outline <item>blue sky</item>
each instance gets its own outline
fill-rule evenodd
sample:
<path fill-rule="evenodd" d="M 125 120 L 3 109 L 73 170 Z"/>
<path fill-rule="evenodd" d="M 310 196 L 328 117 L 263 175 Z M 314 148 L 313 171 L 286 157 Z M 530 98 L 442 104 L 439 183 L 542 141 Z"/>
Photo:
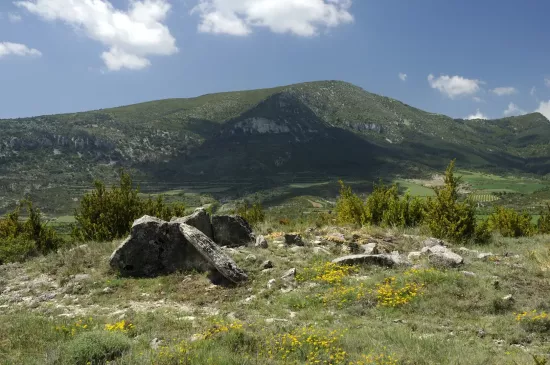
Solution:
<path fill-rule="evenodd" d="M 0 118 L 19 117 L 97 109 L 171 97 L 191 97 L 213 92 L 270 87 L 306 81 L 333 79 L 351 82 L 369 91 L 391 97 L 427 111 L 458 117 L 472 116 L 496 118 L 539 110 L 550 119 L 550 29 L 547 25 L 550 2 L 534 0 L 444 0 L 133 0 L 0 0 Z"/>

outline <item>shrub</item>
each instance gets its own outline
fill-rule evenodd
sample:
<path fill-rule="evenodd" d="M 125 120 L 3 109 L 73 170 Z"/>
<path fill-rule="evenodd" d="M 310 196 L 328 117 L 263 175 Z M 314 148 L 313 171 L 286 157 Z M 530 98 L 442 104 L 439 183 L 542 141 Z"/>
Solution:
<path fill-rule="evenodd" d="M 343 181 L 339 179 L 340 189 L 340 193 L 336 205 L 337 221 L 342 224 L 353 224 L 362 225 L 365 220 L 365 206 L 359 197 L 353 193 L 351 187 L 345 185 Z"/>
<path fill-rule="evenodd" d="M 482 244 L 490 242 L 492 235 L 490 226 L 488 218 L 479 222 L 476 225 L 474 237 L 474 242 L 480 244 Z"/>
<path fill-rule="evenodd" d="M 511 237 L 532 236 L 535 232 L 535 228 L 531 223 L 532 218 L 526 211 L 521 214 L 512 209 L 497 206 L 489 218 L 489 225 L 492 230 L 500 232 L 501 235 L 505 237 Z"/>
<path fill-rule="evenodd" d="M 382 225 L 387 226 L 408 227 L 412 227 L 421 224 L 424 215 L 425 205 L 424 201 L 417 197 L 411 198 L 408 193 L 400 199 L 392 193 L 388 197 L 388 207 L 383 211 L 382 218 Z"/>
<path fill-rule="evenodd" d="M 245 219 L 248 223 L 253 224 L 259 223 L 265 221 L 265 214 L 262 207 L 261 203 L 257 200 L 251 204 L 246 200 L 237 205 L 235 212 L 235 214 L 239 215 Z"/>
<path fill-rule="evenodd" d="M 34 207 L 31 201 L 23 200 L 20 205 L 25 205 L 28 217 L 25 222 L 20 221 L 20 206 L 10 213 L 4 218 L 0 219 L 0 264 L 4 262 L 21 261 L 37 253 L 43 254 L 56 249 L 61 245 L 63 241 L 51 227 L 49 227 L 42 221 L 39 209 Z"/>
<path fill-rule="evenodd" d="M 119 332 L 111 332 L 96 330 L 95 331 L 83 332 L 74 337 L 66 346 L 66 355 L 68 363 L 78 365 L 96 365 L 103 364 L 120 356 L 130 348 L 131 343 L 127 336 Z"/>
<path fill-rule="evenodd" d="M 538 220 L 537 225 L 539 233 L 543 234 L 547 234 L 550 233 L 550 204 L 547 203 L 546 208 L 547 209 L 540 211 L 540 216 Z"/>
<path fill-rule="evenodd" d="M 426 222 L 433 236 L 437 238 L 448 239 L 457 242 L 465 241 L 474 237 L 476 228 L 475 211 L 475 207 L 468 201 L 459 202 L 458 190 L 460 179 L 454 176 L 454 172 L 455 160 L 452 160 L 446 170 L 444 186 L 435 189 L 436 196 L 433 198 L 429 197 L 426 206 Z"/>
<path fill-rule="evenodd" d="M 401 221 L 401 210 L 398 194 L 398 189 L 396 183 L 390 187 L 386 187 L 381 181 L 379 183 L 374 185 L 373 192 L 368 197 L 365 204 L 366 208 L 365 221 L 371 224 L 380 225 L 384 219 L 384 215 L 386 215 L 386 220 L 391 223 Z"/>
<path fill-rule="evenodd" d="M 104 183 L 100 181 L 95 181 L 95 189 L 83 197 L 79 208 L 75 213 L 76 225 L 73 230 L 73 238 L 83 241 L 88 240 L 105 241 L 123 237 L 129 233 L 133 221 L 145 214 L 167 220 L 174 216 L 180 216 L 184 214 L 184 206 L 180 204 L 169 205 L 164 202 L 163 197 L 159 196 L 155 199 L 151 198 L 145 199 L 139 197 L 139 188 L 134 189 L 131 176 L 127 172 L 122 172 L 120 178 L 120 185 L 107 190 Z"/>

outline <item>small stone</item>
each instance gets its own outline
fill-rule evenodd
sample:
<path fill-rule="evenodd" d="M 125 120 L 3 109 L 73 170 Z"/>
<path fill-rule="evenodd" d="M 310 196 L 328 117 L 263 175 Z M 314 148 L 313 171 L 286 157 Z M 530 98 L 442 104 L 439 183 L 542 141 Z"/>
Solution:
<path fill-rule="evenodd" d="M 443 246 L 445 243 L 445 242 L 439 239 L 431 237 L 432 238 L 428 238 L 422 242 L 424 247 Z"/>
<path fill-rule="evenodd" d="M 364 254 L 378 254 L 380 253 L 378 249 L 377 244 L 376 242 L 371 242 L 367 244 L 361 246 L 362 249 Z"/>
<path fill-rule="evenodd" d="M 266 239 L 263 235 L 259 235 L 256 239 L 255 247 L 266 249 L 268 248 L 268 243 Z"/>
<path fill-rule="evenodd" d="M 248 304 L 249 303 L 250 303 L 257 298 L 255 297 L 257 296 L 253 295 L 249 297 L 247 297 L 244 301 L 244 303 Z"/>
<path fill-rule="evenodd" d="M 294 279 L 296 275 L 296 268 L 292 268 L 288 270 L 282 275 L 281 279 L 286 280 L 290 279 Z"/>
<path fill-rule="evenodd" d="M 420 259 L 422 253 L 417 251 L 412 251 L 414 252 L 410 252 L 407 256 L 408 259 L 412 261 Z"/>
<path fill-rule="evenodd" d="M 249 254 L 249 255 L 245 257 L 246 262 L 247 261 L 249 261 L 253 262 L 257 260 L 256 256 L 252 254 Z"/>
<path fill-rule="evenodd" d="M 461 271 L 461 273 L 465 276 L 471 277 L 475 277 L 477 275 L 473 272 L 467 271 Z"/>
<path fill-rule="evenodd" d="M 150 348 L 156 351 L 161 346 L 163 341 L 158 339 L 159 338 L 154 338 L 150 343 Z"/>
<path fill-rule="evenodd" d="M 276 279 L 270 279 L 267 284 L 268 289 L 272 289 L 276 282 Z"/>
<path fill-rule="evenodd" d="M 108 294 L 109 293 L 113 293 L 114 291 L 113 289 L 109 287 L 105 287 L 102 291 L 102 293 Z"/>
<path fill-rule="evenodd" d="M 494 256 L 494 254 L 490 253 L 481 253 L 477 255 L 477 259 L 484 260 L 490 259 L 489 258 Z"/>
<path fill-rule="evenodd" d="M 478 337 L 483 338 L 485 337 L 486 333 L 484 329 L 479 329 L 477 332 Z"/>
<path fill-rule="evenodd" d="M 269 273 L 273 271 L 273 268 L 269 268 L 261 270 L 261 273 L 264 274 Z"/>
<path fill-rule="evenodd" d="M 285 234 L 284 239 L 285 237 L 285 243 L 288 245 L 292 245 L 303 246 L 304 244 L 301 235 L 297 234 Z"/>
<path fill-rule="evenodd" d="M 73 281 L 78 282 L 86 281 L 91 279 L 91 275 L 87 274 L 77 274 L 73 276 Z"/>
<path fill-rule="evenodd" d="M 263 262 L 261 266 L 262 269 L 266 269 L 273 268 L 273 264 L 271 260 L 267 260 Z"/>
<path fill-rule="evenodd" d="M 509 302 L 513 302 L 515 301 L 512 294 L 510 294 L 505 296 L 501 299 L 504 301 Z"/>
<path fill-rule="evenodd" d="M 463 264 L 463 258 L 459 255 L 450 251 L 446 251 L 444 252 L 440 252 L 432 253 L 428 258 L 431 263 L 437 266 L 451 267 L 455 267 Z"/>

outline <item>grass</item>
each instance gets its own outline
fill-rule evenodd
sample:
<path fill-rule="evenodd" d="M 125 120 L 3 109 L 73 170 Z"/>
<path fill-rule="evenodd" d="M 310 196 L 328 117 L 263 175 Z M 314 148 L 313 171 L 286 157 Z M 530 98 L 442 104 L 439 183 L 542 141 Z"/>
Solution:
<path fill-rule="evenodd" d="M 0 293 L 8 287 L 23 296 L 37 297 L 57 286 L 61 292 L 55 298 L 30 306 L 24 301 L 11 303 L 9 294 L 0 294 L 0 356 L 6 364 L 73 364 L 84 359 L 111 359 L 111 364 L 293 364 L 321 363 L 350 364 L 532 364 L 531 354 L 547 356 L 547 333 L 544 326 L 526 326 L 516 320 L 517 313 L 549 311 L 546 295 L 550 289 L 550 254 L 547 246 L 548 236 L 517 239 L 496 237 L 490 245 L 468 248 L 495 254 L 490 260 L 479 260 L 454 248 L 455 252 L 465 255 L 466 265 L 456 270 L 433 269 L 423 258 L 418 262 L 424 269 L 364 267 L 344 267 L 328 263 L 334 257 L 345 253 L 346 244 L 325 242 L 325 249 L 330 253 L 315 253 L 310 245 L 295 251 L 277 244 L 281 238 L 270 239 L 269 249 L 241 248 L 231 254 L 251 278 L 247 284 L 233 288 L 212 287 L 204 273 L 182 273 L 150 279 L 119 278 L 108 269 L 107 258 L 117 243 L 92 243 L 75 251 L 64 250 L 1 272 Z M 355 229 L 325 226 L 304 234 L 307 241 L 335 232 L 343 232 L 348 242 L 354 234 L 366 241 L 377 241 L 389 250 L 411 251 L 420 249 L 422 238 L 406 237 L 402 233 L 419 234 L 418 230 L 397 231 L 374 228 Z M 290 267 L 296 267 L 298 274 L 295 284 L 278 278 Z M 268 259 L 273 262 L 274 268 L 263 273 L 259 264 Z M 394 237 L 390 247 L 380 239 L 389 235 Z M 87 279 L 76 282 L 74 275 L 88 274 Z M 61 327 L 79 329 L 74 332 L 55 330 Z M 515 300 L 508 302 L 501 299 L 511 293 Z M 461 270 L 474 272 L 475 276 L 464 275 Z M 150 346 L 155 338 L 159 345 L 155 349 Z M 269 287 L 267 282 L 273 278 L 276 282 Z"/>

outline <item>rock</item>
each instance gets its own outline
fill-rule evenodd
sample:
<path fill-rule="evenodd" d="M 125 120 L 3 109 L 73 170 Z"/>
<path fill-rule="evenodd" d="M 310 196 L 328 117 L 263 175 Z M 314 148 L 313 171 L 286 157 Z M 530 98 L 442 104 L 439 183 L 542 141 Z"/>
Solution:
<path fill-rule="evenodd" d="M 346 240 L 344 234 L 338 232 L 334 232 L 327 235 L 326 238 L 328 240 L 337 243 L 344 243 Z"/>
<path fill-rule="evenodd" d="M 486 260 L 495 255 L 491 253 L 480 253 L 477 255 L 477 259 L 484 260 Z"/>
<path fill-rule="evenodd" d="M 293 246 L 295 247 L 291 247 L 290 250 L 291 251 L 295 253 L 300 252 L 304 250 L 304 247 L 302 246 Z"/>
<path fill-rule="evenodd" d="M 317 255 L 329 255 L 332 253 L 326 249 L 322 247 L 314 247 L 313 249 L 313 253 Z"/>
<path fill-rule="evenodd" d="M 512 294 L 508 294 L 510 295 L 507 295 L 503 297 L 502 298 L 503 301 L 508 302 L 513 302 L 516 300 L 514 299 Z"/>
<path fill-rule="evenodd" d="M 76 282 L 81 282 L 91 280 L 91 275 L 87 274 L 76 274 L 75 276 L 74 274 L 73 281 Z"/>
<path fill-rule="evenodd" d="M 474 277 L 477 275 L 473 272 L 467 271 L 461 271 L 462 274 L 469 277 Z"/>
<path fill-rule="evenodd" d="M 151 350 L 152 349 L 156 351 L 161 346 L 163 341 L 158 339 L 159 338 L 153 338 L 153 339 L 150 343 Z"/>
<path fill-rule="evenodd" d="M 250 254 L 246 256 L 245 260 L 253 262 L 257 260 L 257 257 L 255 255 L 251 254 Z"/>
<path fill-rule="evenodd" d="M 287 271 L 281 276 L 281 279 L 286 280 L 290 279 L 294 279 L 296 275 L 296 268 L 292 268 Z"/>
<path fill-rule="evenodd" d="M 263 235 L 259 235 L 256 239 L 256 242 L 255 247 L 267 249 L 268 247 L 268 243 L 266 239 Z"/>
<path fill-rule="evenodd" d="M 415 251 L 408 253 L 407 258 L 410 260 L 417 260 L 421 258 L 422 254 L 422 252 Z"/>
<path fill-rule="evenodd" d="M 394 254 L 390 255 L 386 254 L 371 255 L 363 254 L 357 255 L 350 255 L 337 258 L 331 261 L 334 263 L 345 265 L 373 265 L 387 267 L 391 267 L 401 265 L 408 265 L 409 263 L 401 258 L 398 254 Z"/>
<path fill-rule="evenodd" d="M 221 248 L 196 228 L 181 223 L 179 226 L 180 231 L 188 242 L 194 247 L 196 251 L 202 255 L 215 270 L 234 283 L 239 283 L 247 280 L 248 278 L 246 274 L 242 271 L 230 257 L 224 254 Z"/>
<path fill-rule="evenodd" d="M 261 266 L 262 269 L 266 269 L 273 268 L 273 264 L 271 260 L 267 260 L 263 262 Z"/>
<path fill-rule="evenodd" d="M 110 260 L 111 267 L 119 272 L 122 276 L 145 277 L 153 277 L 178 271 L 192 270 L 205 271 L 210 271 L 214 274 L 217 273 L 226 279 L 234 283 L 238 283 L 247 279 L 246 274 L 236 266 L 233 260 L 229 257 L 207 236 L 196 228 L 186 224 L 175 221 L 169 223 L 150 216 L 144 216 L 133 223 L 131 234 L 112 254 Z M 213 278 L 217 280 L 217 276 L 213 274 Z"/>
<path fill-rule="evenodd" d="M 189 225 L 196 228 L 203 233 L 212 240 L 214 240 L 214 236 L 211 221 L 210 215 L 205 209 L 201 207 L 196 209 L 192 214 L 181 218 L 172 218 L 171 222 L 182 223 Z"/>
<path fill-rule="evenodd" d="M 449 251 L 449 249 L 444 246 L 436 245 L 432 246 L 426 246 L 421 249 L 421 253 L 444 253 Z"/>
<path fill-rule="evenodd" d="M 444 246 L 445 244 L 446 243 L 442 240 L 436 238 L 430 237 L 423 241 L 423 246 L 425 247 L 440 246 Z"/>
<path fill-rule="evenodd" d="M 288 245 L 304 246 L 304 243 L 302 239 L 301 235 L 297 234 L 285 234 L 284 238 L 285 240 L 285 244 Z"/>
<path fill-rule="evenodd" d="M 377 244 L 376 242 L 370 242 L 370 243 L 362 245 L 361 247 L 363 251 L 364 254 L 370 254 L 368 255 L 374 254 L 378 254 L 380 253 L 378 249 Z"/>
<path fill-rule="evenodd" d="M 269 289 L 273 288 L 274 284 L 275 286 L 276 280 L 277 279 L 270 279 L 267 284 L 268 289 Z"/>
<path fill-rule="evenodd" d="M 109 287 L 105 287 L 102 291 L 102 293 L 106 294 L 113 293 L 114 291 L 113 289 Z"/>
<path fill-rule="evenodd" d="M 235 247 L 248 245 L 256 240 L 255 236 L 248 222 L 238 215 L 227 216 L 226 214 L 222 216 L 216 216 L 212 217 L 212 225 L 214 240 L 216 243 L 222 246 Z"/>
<path fill-rule="evenodd" d="M 470 254 L 474 255 L 480 253 L 476 250 L 469 249 L 465 247 L 461 247 L 457 249 L 462 253 L 466 254 Z"/>
<path fill-rule="evenodd" d="M 437 252 L 430 254 L 428 258 L 431 263 L 437 266 L 450 267 L 456 267 L 463 264 L 463 258 L 459 255 L 449 250 L 442 252 Z"/>

